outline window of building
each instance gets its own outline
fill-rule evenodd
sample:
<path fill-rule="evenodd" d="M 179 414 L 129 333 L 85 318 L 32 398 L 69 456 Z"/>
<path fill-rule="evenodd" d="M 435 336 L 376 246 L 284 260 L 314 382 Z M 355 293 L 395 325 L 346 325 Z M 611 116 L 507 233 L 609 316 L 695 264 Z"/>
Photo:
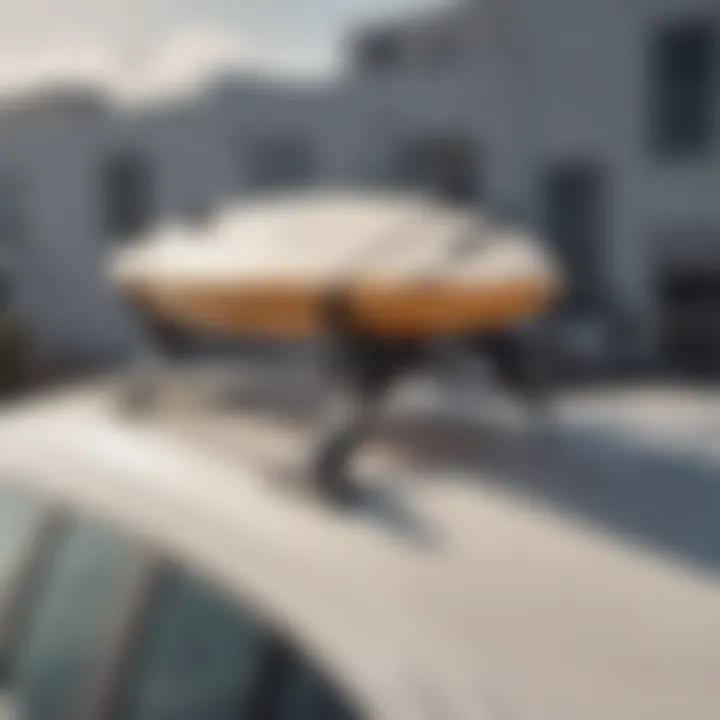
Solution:
<path fill-rule="evenodd" d="M 592 163 L 572 162 L 560 164 L 550 169 L 545 180 L 544 195 L 545 229 L 548 239 L 564 263 L 570 277 L 570 291 L 568 299 L 568 310 L 582 315 L 593 314 L 600 310 L 606 302 L 604 271 L 604 256 L 606 220 L 606 186 L 604 174 L 601 168 Z"/>
<path fill-rule="evenodd" d="M 411 142 L 401 149 L 398 162 L 398 179 L 401 185 L 423 190 L 450 202 L 465 203 L 480 201 L 482 194 L 481 161 L 473 144 L 463 137 L 439 136 L 419 139 Z"/>
<path fill-rule="evenodd" d="M 119 152 L 107 159 L 102 170 L 102 187 L 105 212 L 105 226 L 108 233 L 113 239 L 130 237 L 146 229 L 154 219 L 155 192 L 153 170 L 151 164 L 147 158 L 135 152 Z"/>
<path fill-rule="evenodd" d="M 720 373 L 720 256 L 717 251 L 720 246 L 720 228 L 702 225 L 695 227 L 667 227 L 652 237 L 661 253 L 655 276 L 660 338 L 664 358 L 672 370 L 691 375 L 703 375 L 716 379 Z"/>
<path fill-rule="evenodd" d="M 661 155 L 673 157 L 686 157 L 709 152 L 718 126 L 717 120 L 718 56 L 717 49 L 719 32 L 713 23 L 694 21 L 664 28 L 657 34 L 653 47 L 652 71 L 653 99 L 651 106 L 655 146 Z"/>
<path fill-rule="evenodd" d="M 382 74 L 396 69 L 401 65 L 403 57 L 402 46 L 402 40 L 397 33 L 389 31 L 378 31 L 366 34 L 358 43 L 356 51 L 356 66 L 363 72 L 373 74 Z"/>
<path fill-rule="evenodd" d="M 6 171 L 0 173 L 0 247 L 6 248 L 15 246 L 24 234 L 25 217 L 24 204 L 25 200 L 21 178 L 14 172 Z"/>
<path fill-rule="evenodd" d="M 249 185 L 255 189 L 282 189 L 299 187 L 311 183 L 316 174 L 315 160 L 311 145 L 302 138 L 293 137 L 277 138 L 260 138 L 252 144 L 246 157 Z"/>
<path fill-rule="evenodd" d="M 27 207 L 27 199 L 22 179 L 18 174 L 12 171 L 0 171 L 0 312 L 12 305 L 14 294 L 14 267 L 18 253 L 21 249 L 21 243 L 27 232 L 26 224 L 28 220 Z"/>

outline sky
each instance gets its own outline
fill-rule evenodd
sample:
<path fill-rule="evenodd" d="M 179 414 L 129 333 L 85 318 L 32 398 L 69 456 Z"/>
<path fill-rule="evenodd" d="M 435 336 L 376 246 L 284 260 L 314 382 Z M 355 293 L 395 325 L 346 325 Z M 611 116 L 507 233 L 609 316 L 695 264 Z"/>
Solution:
<path fill-rule="evenodd" d="M 339 64 L 343 38 L 356 25 L 447 4 L 452 0 L 0 0 L 0 86 L 24 85 L 40 79 L 80 75 L 113 79 L 121 75 L 126 83 L 154 78 L 160 82 L 176 76 L 186 78 L 218 66 L 246 66 L 314 75 L 330 72 Z"/>

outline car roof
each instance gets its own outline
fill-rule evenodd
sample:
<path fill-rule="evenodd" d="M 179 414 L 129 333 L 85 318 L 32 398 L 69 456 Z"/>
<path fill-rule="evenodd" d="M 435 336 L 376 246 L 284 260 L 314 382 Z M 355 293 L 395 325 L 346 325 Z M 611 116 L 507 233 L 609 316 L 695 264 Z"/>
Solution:
<path fill-rule="evenodd" d="M 325 665 L 374 717 L 412 717 L 485 718 L 486 699 L 479 670 L 469 682 L 464 676 L 473 658 L 467 658 L 456 668 L 459 648 L 443 648 L 446 642 L 424 619 L 413 617 L 412 596 L 393 598 L 390 582 L 402 566 L 410 579 L 426 559 L 386 541 L 369 528 L 350 523 L 324 506 L 271 492 L 255 470 L 236 462 L 228 463 L 173 436 L 164 428 L 130 421 L 113 412 L 108 391 L 95 388 L 53 395 L 7 412 L 0 419 L 0 473 L 51 502 L 105 520 L 157 547 L 162 553 L 191 567 L 227 592 L 257 607 L 272 621 L 291 632 L 293 638 Z M 428 644 L 433 652 L 419 650 Z"/>
<path fill-rule="evenodd" d="M 418 527 L 406 533 L 388 532 L 366 514 L 337 511 L 271 485 L 261 468 L 235 438 L 240 429 L 221 416 L 201 422 L 163 419 L 128 420 L 115 413 L 110 387 L 102 383 L 33 400 L 0 417 L 0 471 L 23 484 L 76 509 L 100 515 L 160 546 L 229 592 L 260 606 L 335 672 L 352 693 L 368 702 L 373 717 L 462 719 L 669 718 L 692 706 L 699 712 L 720 701 L 715 672 L 720 666 L 720 586 L 712 579 L 533 504 L 512 501 L 493 488 L 468 487 L 443 470 L 441 487 L 420 482 L 429 473 L 414 465 L 403 476 L 417 481 L 404 490 L 408 517 L 397 522 Z M 279 453 L 292 439 L 289 435 L 270 450 Z M 255 438 L 265 435 L 259 417 L 246 422 L 259 425 Z"/>

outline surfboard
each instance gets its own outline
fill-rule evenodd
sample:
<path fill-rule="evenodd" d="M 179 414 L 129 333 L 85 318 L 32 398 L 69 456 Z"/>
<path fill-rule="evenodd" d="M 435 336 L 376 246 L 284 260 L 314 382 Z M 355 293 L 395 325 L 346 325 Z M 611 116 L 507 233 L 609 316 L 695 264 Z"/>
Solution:
<path fill-rule="evenodd" d="M 115 283 L 142 311 L 185 327 L 234 335 L 304 338 L 326 331 L 328 300 L 341 298 L 345 315 L 356 329 L 374 335 L 414 338 L 502 329 L 544 313 L 562 293 L 564 282 L 560 267 L 540 239 L 523 229 L 494 220 L 479 210 L 463 210 L 425 197 L 361 193 L 309 193 L 244 203 L 215 215 L 204 223 L 171 223 L 133 241 L 112 259 L 110 273 Z"/>

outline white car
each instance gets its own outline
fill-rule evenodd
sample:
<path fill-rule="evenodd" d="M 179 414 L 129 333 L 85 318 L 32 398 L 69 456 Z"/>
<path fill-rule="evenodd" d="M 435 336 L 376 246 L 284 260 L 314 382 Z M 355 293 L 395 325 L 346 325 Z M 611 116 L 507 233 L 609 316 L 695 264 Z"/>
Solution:
<path fill-rule="evenodd" d="M 629 426 L 618 425 L 618 450 L 612 454 L 608 418 L 617 417 L 617 401 L 602 397 L 592 412 L 600 412 L 602 463 L 588 466 L 575 426 L 589 415 L 569 413 L 570 425 L 530 438 L 521 419 L 460 437 L 448 419 L 416 429 L 408 455 L 382 455 L 383 446 L 370 447 L 361 471 L 363 503 L 338 508 L 289 490 L 281 471 L 292 453 L 306 450 L 302 429 L 308 420 L 217 409 L 193 416 L 176 407 L 131 420 L 114 411 L 114 395 L 101 384 L 31 401 L 0 414 L 0 718 L 24 720 L 334 720 L 349 718 L 416 720 L 665 720 L 716 717 L 720 702 L 720 582 L 716 572 L 701 572 L 656 533 L 692 510 L 672 498 L 697 496 L 710 507 L 716 499 L 706 466 L 700 479 L 684 460 L 664 467 L 629 453 L 636 436 Z M 716 538 L 710 509 L 705 508 L 682 551 L 704 536 L 708 550 Z M 635 392 L 624 399 L 636 412 L 643 399 Z M 462 452 L 478 463 L 461 469 Z M 433 448 L 445 459 L 433 466 Z M 631 425 L 647 422 L 637 411 Z"/>
<path fill-rule="evenodd" d="M 136 720 L 324 720 L 360 718 L 485 718 L 485 697 L 474 668 L 441 648 L 437 636 L 382 586 L 382 578 L 397 562 L 373 533 L 362 533 L 327 508 L 272 493 L 245 468 L 199 453 L 155 429 L 124 421 L 110 413 L 112 403 L 101 391 L 63 395 L 6 412 L 0 421 L 0 662 L 3 717 L 24 720 L 99 719 Z M 365 582 L 369 574 L 378 574 L 379 584 Z"/>

